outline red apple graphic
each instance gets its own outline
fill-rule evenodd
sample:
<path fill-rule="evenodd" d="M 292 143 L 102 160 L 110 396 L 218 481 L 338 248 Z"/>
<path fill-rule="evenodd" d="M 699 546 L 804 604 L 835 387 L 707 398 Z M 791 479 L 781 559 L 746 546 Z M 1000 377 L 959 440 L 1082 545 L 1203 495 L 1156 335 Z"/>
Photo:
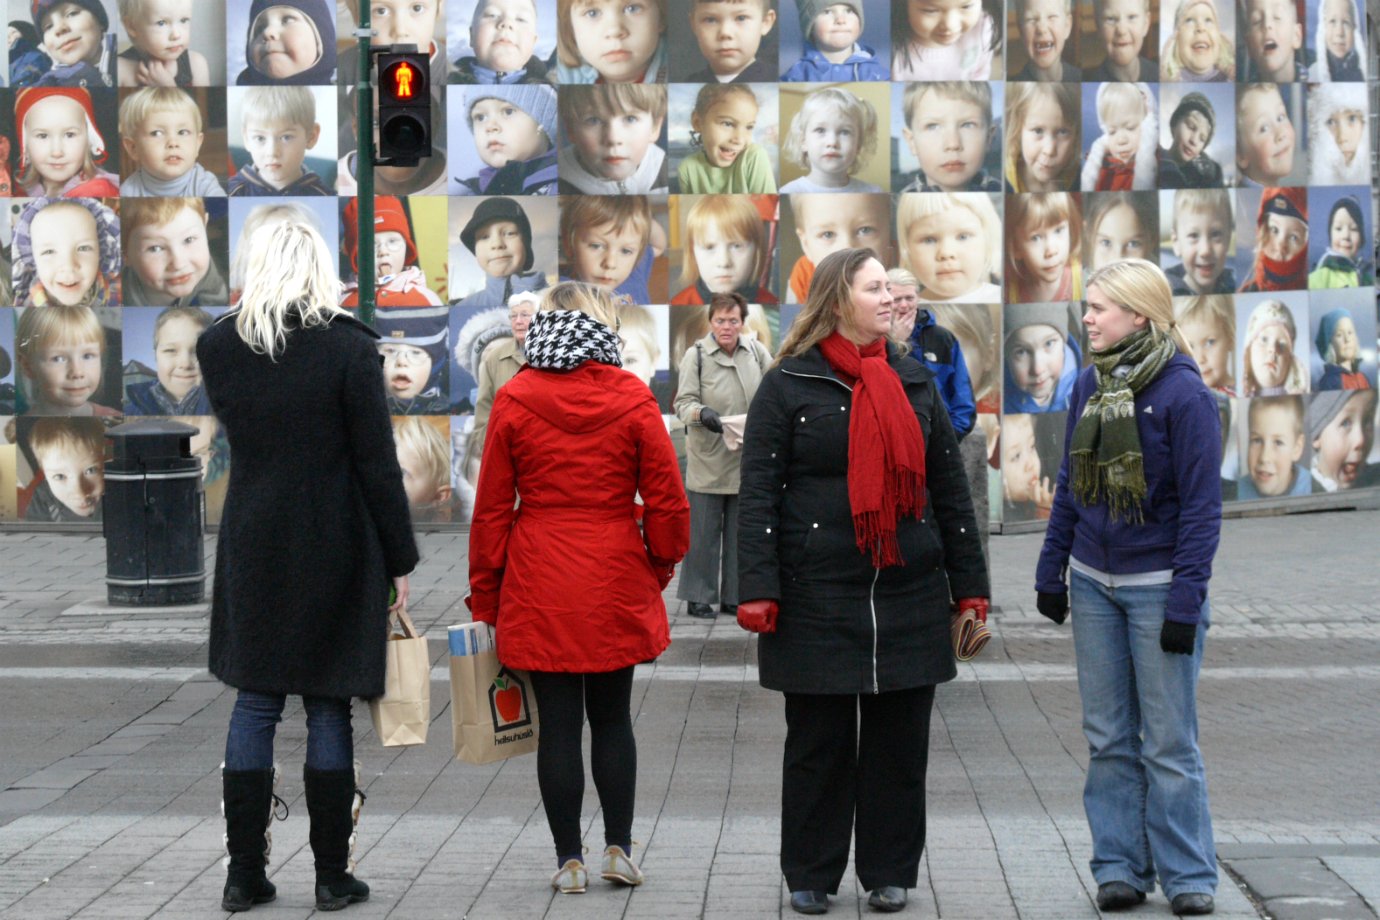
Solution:
<path fill-rule="evenodd" d="M 521 714 L 522 693 L 518 686 L 502 676 L 497 676 L 494 681 L 495 692 L 494 697 L 495 704 L 499 714 L 504 723 L 516 722 Z"/>

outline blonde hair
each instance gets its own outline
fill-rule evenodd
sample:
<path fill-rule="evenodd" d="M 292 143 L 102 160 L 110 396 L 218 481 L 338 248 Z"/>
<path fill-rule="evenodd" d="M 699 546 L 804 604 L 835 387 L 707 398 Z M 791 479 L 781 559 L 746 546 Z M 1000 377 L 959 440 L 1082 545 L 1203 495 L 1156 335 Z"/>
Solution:
<path fill-rule="evenodd" d="M 580 119 L 591 114 L 604 116 L 645 112 L 659 124 L 667 113 L 667 87 L 663 84 L 620 84 L 568 85 L 560 87 L 558 102 L 558 114 L 562 123 L 568 127 Z"/>
<path fill-rule="evenodd" d="M 1003 171 L 1018 193 L 1026 190 L 1021 179 L 1021 137 L 1026 119 L 1032 107 L 1039 101 L 1053 101 L 1059 108 L 1065 125 L 1072 133 L 1071 148 L 1075 151 L 1081 149 L 1081 119 L 1079 115 L 1078 89 L 1075 85 L 1028 82 L 1006 83 L 1006 115 L 1003 128 L 1004 153 Z M 1056 178 L 1057 184 L 1065 188 L 1072 184 L 1080 169 L 1079 156 L 1071 155 L 1068 162 Z"/>
<path fill-rule="evenodd" d="M 1168 81 L 1178 81 L 1185 67 L 1177 52 L 1177 35 L 1183 16 L 1187 10 L 1195 5 L 1202 4 L 1212 8 L 1217 29 L 1219 54 L 1213 66 L 1224 75 L 1226 82 L 1234 81 L 1236 68 L 1236 52 L 1232 40 L 1222 31 L 1220 15 L 1213 0 L 1182 0 L 1176 9 L 1172 29 L 1163 47 L 1160 58 L 1162 77 Z M 1237 106 L 1239 112 L 1240 100 L 1238 96 Z"/>
<path fill-rule="evenodd" d="M 638 336 L 647 348 L 653 366 L 660 360 L 661 348 L 657 338 L 657 329 L 655 319 L 646 305 L 624 304 L 616 308 L 618 323 L 618 335 L 626 342 L 632 334 Z"/>
<path fill-rule="evenodd" d="M 317 217 L 309 208 L 293 201 L 255 206 L 247 214 L 241 227 L 239 240 L 230 270 L 230 285 L 233 290 L 243 289 L 245 279 L 245 273 L 249 250 L 248 242 L 258 230 L 273 221 L 300 223 L 322 232 Z M 130 199 L 131 203 L 136 200 L 158 200 L 154 199 Z"/>
<path fill-rule="evenodd" d="M 340 286 L 335 270 L 333 254 L 320 233 L 311 224 L 285 222 L 259 229 L 248 240 L 249 252 L 244 265 L 246 284 L 241 296 L 235 322 L 237 332 L 254 352 L 274 359 L 286 346 L 289 312 L 298 313 L 302 329 L 327 324 L 337 315 L 349 315 L 339 304 Z"/>
<path fill-rule="evenodd" d="M 820 112 L 831 110 L 851 119 L 860 135 L 857 155 L 848 170 L 848 175 L 854 175 L 866 162 L 875 151 L 877 139 L 877 114 L 871 103 L 840 87 L 825 87 L 807 94 L 799 110 L 792 119 L 788 130 L 782 141 L 781 155 L 785 159 L 807 170 L 811 168 L 805 148 L 805 135 L 811 119 Z"/>
<path fill-rule="evenodd" d="M 919 219 L 943 214 L 956 208 L 966 208 L 978 218 L 985 236 L 986 259 L 983 272 L 990 283 L 1001 273 L 1002 251 L 1002 224 L 988 193 L 974 192 L 952 193 L 902 193 L 897 210 L 897 229 L 900 240 L 900 266 L 911 271 L 909 248 L 910 229 Z"/>
<path fill-rule="evenodd" d="M 190 209 L 200 216 L 204 224 L 208 217 L 203 198 L 195 197 L 132 197 L 121 200 L 120 207 L 121 229 L 126 248 L 135 231 L 147 225 L 160 226 L 169 223 L 184 210 Z"/>
<path fill-rule="evenodd" d="M 1076 197 L 1069 192 L 1050 192 L 1007 196 L 1005 216 L 1005 223 L 1010 244 L 1007 254 L 1007 270 L 1020 278 L 1029 280 L 1022 268 L 1023 262 L 1015 257 L 1015 247 L 1018 243 L 1017 234 L 1028 234 L 1037 230 L 1054 226 L 1065 221 L 1069 228 L 1069 264 L 1077 266 L 1080 259 L 1082 220 Z"/>
<path fill-rule="evenodd" d="M 1114 114 L 1126 111 L 1134 104 L 1140 106 L 1144 112 L 1141 121 L 1154 112 L 1149 108 L 1148 100 L 1135 83 L 1105 83 L 1096 96 L 1096 113 L 1100 124 L 1105 126 L 1109 118 Z"/>
<path fill-rule="evenodd" d="M 562 202 L 559 219 L 560 239 L 560 256 L 563 261 L 573 259 L 576 250 L 575 237 L 580 230 L 611 225 L 620 233 L 630 226 L 640 234 L 640 249 L 645 250 L 650 243 L 652 215 L 647 196 L 594 196 L 583 195 L 567 197 Z"/>
<path fill-rule="evenodd" d="M 283 120 L 293 125 L 302 126 L 308 133 L 316 124 L 316 100 L 312 91 L 304 86 L 255 86 L 246 89 L 240 101 L 241 124 L 242 134 L 247 131 L 252 119 L 258 119 L 257 123 L 272 120 Z"/>
<path fill-rule="evenodd" d="M 1176 233 L 1178 221 L 1182 215 L 1188 212 L 1206 213 L 1221 220 L 1227 227 L 1229 243 L 1234 236 L 1235 225 L 1231 195 L 1224 189 L 1184 189 L 1176 190 L 1173 197 L 1171 234 Z"/>
<path fill-rule="evenodd" d="M 55 450 L 65 450 L 70 452 L 85 451 L 88 456 L 103 458 L 105 454 L 105 426 L 100 420 L 93 418 L 68 418 L 47 417 L 36 420 L 29 434 L 28 445 L 42 468 L 44 455 Z"/>
<path fill-rule="evenodd" d="M 1186 354 L 1190 351 L 1174 317 L 1172 289 L 1162 270 L 1152 262 L 1144 259 L 1131 258 L 1115 261 L 1093 272 L 1086 280 L 1085 291 L 1097 286 L 1116 304 L 1129 311 L 1145 317 L 1156 330 L 1171 336 L 1179 352 Z"/>
<path fill-rule="evenodd" d="M 919 106 L 925 95 L 932 93 L 953 100 L 966 102 L 977 106 L 984 120 L 984 128 L 990 128 L 992 121 L 992 93 L 988 83 L 979 81 L 936 81 L 932 82 L 910 82 L 906 84 L 902 99 L 902 109 L 907 128 L 911 126 Z"/>
<path fill-rule="evenodd" d="M 152 115 L 164 112 L 171 112 L 190 116 L 198 133 L 203 131 L 202 113 L 194 98 L 184 90 L 175 87 L 149 86 L 138 89 L 123 100 L 119 107 L 119 131 L 123 137 L 132 139 L 146 120 Z"/>
<path fill-rule="evenodd" d="M 544 291 L 539 307 L 539 311 L 571 311 L 584 313 L 616 332 L 620 329 L 619 313 L 610 295 L 605 291 L 593 285 L 577 281 L 562 281 Z"/>
<path fill-rule="evenodd" d="M 17 355 L 28 360 L 36 359 L 41 349 L 57 346 L 75 346 L 91 342 L 97 343 L 103 356 L 106 343 L 105 331 L 95 311 L 90 306 L 74 306 L 54 304 L 50 306 L 21 308 L 15 328 L 15 347 Z"/>
<path fill-rule="evenodd" d="M 1283 90 L 1279 84 L 1274 83 L 1256 82 L 1242 85 L 1238 87 L 1236 103 L 1236 127 L 1238 156 L 1241 156 L 1241 146 L 1247 134 L 1245 107 L 1247 99 L 1254 95 L 1277 94 L 1283 103 L 1292 125 L 1294 115 Z"/>
<path fill-rule="evenodd" d="M 586 63 L 579 53 L 572 22 L 573 14 L 576 9 L 590 4 L 590 0 L 557 0 L 557 50 L 559 62 L 568 67 L 574 68 Z M 658 36 L 658 43 L 663 42 L 667 17 L 666 0 L 650 0 L 650 3 L 658 9 L 662 25 L 662 34 Z"/>
<path fill-rule="evenodd" d="M 448 442 L 435 427 L 418 416 L 396 416 L 391 419 L 395 445 L 409 449 L 417 457 L 434 488 L 438 490 L 450 484 L 450 452 Z"/>
<path fill-rule="evenodd" d="M 1001 362 L 997 352 L 995 331 L 990 308 L 986 305 L 933 303 L 926 306 L 934 317 L 937 324 L 947 329 L 957 336 L 965 338 L 979 349 L 984 373 L 980 379 L 971 381 L 975 402 L 995 392 Z"/>
<path fill-rule="evenodd" d="M 1180 327 L 1188 322 L 1201 322 L 1217 326 L 1229 346 L 1227 360 L 1232 380 L 1235 380 L 1235 342 L 1236 324 L 1233 306 L 1233 298 L 1229 295 L 1215 294 L 1183 297 L 1176 297 L 1174 301 L 1176 326 Z"/>
<path fill-rule="evenodd" d="M 852 304 L 851 285 L 859 270 L 870 260 L 879 259 L 878 255 L 869 248 L 839 250 L 826 255 L 815 268 L 806 302 L 802 307 L 780 347 L 773 367 L 785 359 L 803 354 L 837 330 L 848 325 Z"/>
<path fill-rule="evenodd" d="M 771 256 L 767 242 L 767 234 L 759 211 L 748 197 L 736 195 L 710 195 L 699 198 L 689 210 L 686 217 L 683 250 L 681 285 L 688 287 L 695 284 L 701 275 L 694 254 L 695 240 L 712 225 L 717 227 L 721 234 L 730 239 L 742 240 L 755 245 L 755 256 L 751 278 L 755 286 Z"/>
<path fill-rule="evenodd" d="M 887 271 L 887 279 L 889 284 L 913 287 L 919 289 L 920 283 L 913 273 L 906 269 L 897 267 Z"/>

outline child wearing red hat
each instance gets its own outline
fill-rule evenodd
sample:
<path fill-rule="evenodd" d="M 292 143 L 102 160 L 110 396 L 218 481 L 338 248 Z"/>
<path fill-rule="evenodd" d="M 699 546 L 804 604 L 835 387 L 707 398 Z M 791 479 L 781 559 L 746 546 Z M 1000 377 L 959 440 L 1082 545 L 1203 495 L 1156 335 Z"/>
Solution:
<path fill-rule="evenodd" d="M 418 254 L 411 232 L 407 215 L 400 200 L 391 196 L 378 196 L 375 200 L 374 231 L 375 236 L 376 306 L 380 308 L 397 307 L 440 306 L 445 302 L 426 286 L 425 274 L 418 264 Z M 358 273 L 358 198 L 349 200 L 343 215 L 345 249 L 353 269 Z M 349 284 L 342 305 L 348 308 L 358 307 L 359 301 L 358 283 Z"/>
<path fill-rule="evenodd" d="M 1308 222 L 1306 188 L 1265 188 L 1258 211 L 1256 257 L 1250 276 L 1240 289 L 1244 292 L 1256 292 L 1307 289 Z"/>
<path fill-rule="evenodd" d="M 118 177 L 97 167 L 106 160 L 107 149 L 104 139 L 96 125 L 92 97 L 88 90 L 72 87 L 29 87 L 18 92 L 15 104 L 15 116 L 20 152 L 19 185 L 27 197 L 114 197 L 119 195 Z"/>
<path fill-rule="evenodd" d="M 43 46 L 52 61 L 52 68 L 35 82 L 34 86 L 94 87 L 114 87 L 116 83 L 116 37 L 109 29 L 109 16 L 100 0 L 31 0 L 31 13 L 34 26 L 41 37 Z"/>

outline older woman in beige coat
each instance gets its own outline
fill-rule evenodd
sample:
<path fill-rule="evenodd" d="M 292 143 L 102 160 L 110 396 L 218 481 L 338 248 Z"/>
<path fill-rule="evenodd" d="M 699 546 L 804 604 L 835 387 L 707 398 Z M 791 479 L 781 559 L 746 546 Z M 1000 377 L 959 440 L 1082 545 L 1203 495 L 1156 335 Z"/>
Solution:
<path fill-rule="evenodd" d="M 742 334 L 747 314 L 747 301 L 737 293 L 714 294 L 707 308 L 710 332 L 687 349 L 679 367 L 679 389 L 674 403 L 677 415 L 687 425 L 687 490 L 691 512 L 691 544 L 682 566 L 677 596 L 687 602 L 690 616 L 713 619 L 715 602 L 721 603 L 720 611 L 736 615 L 738 584 L 737 554 L 738 504 L 740 453 L 725 443 L 723 418 L 745 415 L 771 359 L 767 346 Z"/>

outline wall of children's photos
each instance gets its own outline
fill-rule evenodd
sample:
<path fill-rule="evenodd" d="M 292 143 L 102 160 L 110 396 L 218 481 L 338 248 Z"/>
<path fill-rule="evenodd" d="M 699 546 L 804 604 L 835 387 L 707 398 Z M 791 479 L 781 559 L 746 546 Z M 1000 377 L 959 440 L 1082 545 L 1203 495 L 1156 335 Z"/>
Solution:
<path fill-rule="evenodd" d="M 976 404 L 973 453 L 992 522 L 1012 527 L 1048 516 L 1073 380 L 1090 356 L 1081 318 L 1084 277 L 1109 261 L 1132 256 L 1155 260 L 1172 280 L 1177 318 L 1207 383 L 1221 398 L 1224 499 L 1261 503 L 1378 486 L 1373 98 L 1377 67 L 1374 0 L 368 0 L 378 43 L 412 43 L 431 51 L 435 150 L 420 166 L 376 168 L 376 251 L 357 251 L 354 0 L 8 0 L 0 111 L 0 327 L 0 522 L 56 524 L 100 521 L 106 427 L 129 417 L 166 416 L 196 425 L 211 524 L 218 521 L 233 458 L 204 396 L 193 345 L 199 332 L 237 301 L 245 239 L 273 221 L 308 220 L 339 245 L 343 304 L 356 305 L 358 259 L 375 259 L 384 368 L 399 456 L 418 523 L 463 525 L 469 517 L 493 391 L 520 366 L 521 344 L 542 289 L 566 277 L 597 284 L 621 297 L 625 366 L 653 388 L 677 444 L 684 438 L 673 404 L 681 356 L 708 332 L 704 304 L 711 293 L 736 289 L 752 303 L 745 331 L 775 349 L 798 312 L 817 260 L 839 247 L 871 246 L 957 341 Z"/>

